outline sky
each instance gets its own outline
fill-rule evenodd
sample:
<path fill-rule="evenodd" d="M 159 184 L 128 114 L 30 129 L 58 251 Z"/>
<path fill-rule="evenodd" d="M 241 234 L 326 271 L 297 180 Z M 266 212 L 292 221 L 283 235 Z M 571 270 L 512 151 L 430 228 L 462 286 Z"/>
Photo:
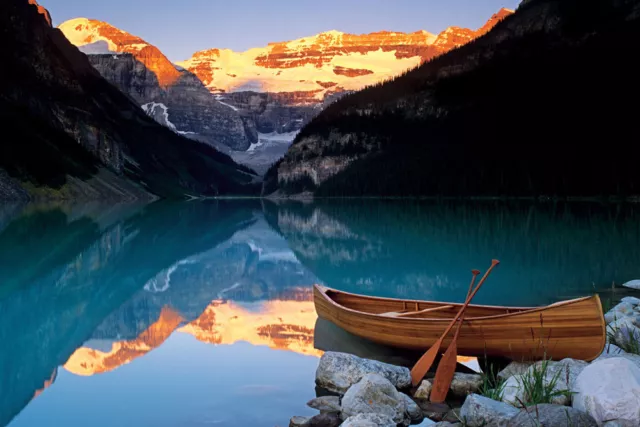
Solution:
<path fill-rule="evenodd" d="M 104 21 L 139 37 L 156 46 L 173 61 L 187 60 L 196 51 L 213 48 L 226 48 L 241 51 L 254 47 L 261 47 L 270 42 L 288 41 L 330 30 L 359 34 L 384 30 L 403 32 L 423 30 L 438 33 L 450 25 L 476 29 L 503 6 L 514 10 L 521 0 L 292 0 L 101 0 L 39 0 L 40 4 L 50 10 L 55 26 L 71 18 L 84 17 Z"/>

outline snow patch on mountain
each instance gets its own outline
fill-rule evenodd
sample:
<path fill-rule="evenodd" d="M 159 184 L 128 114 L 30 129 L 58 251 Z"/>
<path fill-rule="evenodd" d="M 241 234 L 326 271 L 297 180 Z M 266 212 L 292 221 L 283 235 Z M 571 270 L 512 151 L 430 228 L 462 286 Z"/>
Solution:
<path fill-rule="evenodd" d="M 230 108 L 235 111 L 239 111 L 240 110 L 236 107 L 223 101 L 224 98 L 221 96 L 220 95 L 216 95 L 215 98 L 219 103 Z"/>
<path fill-rule="evenodd" d="M 160 272 L 155 277 L 151 279 L 145 284 L 143 289 L 148 292 L 155 293 L 160 293 L 170 289 L 171 277 L 173 274 L 180 266 L 188 264 L 192 264 L 195 262 L 191 260 L 181 260 L 173 265 L 167 269 Z"/>
<path fill-rule="evenodd" d="M 168 111 L 168 107 L 162 103 L 153 102 L 149 102 L 141 106 L 144 111 L 151 117 L 160 123 L 177 133 L 178 132 L 174 124 L 170 122 L 169 117 Z"/>
<path fill-rule="evenodd" d="M 103 40 L 98 40 L 98 41 L 81 46 L 78 47 L 79 50 L 87 55 L 95 55 L 110 54 L 117 53 L 109 49 L 109 43 Z"/>
<path fill-rule="evenodd" d="M 81 46 L 99 41 L 105 41 L 108 45 L 108 49 L 113 52 L 119 52 L 118 48 L 114 42 L 108 38 L 101 35 L 98 27 L 92 23 L 88 18 L 76 18 L 65 22 L 58 27 L 65 35 L 71 43 L 77 46 Z"/>

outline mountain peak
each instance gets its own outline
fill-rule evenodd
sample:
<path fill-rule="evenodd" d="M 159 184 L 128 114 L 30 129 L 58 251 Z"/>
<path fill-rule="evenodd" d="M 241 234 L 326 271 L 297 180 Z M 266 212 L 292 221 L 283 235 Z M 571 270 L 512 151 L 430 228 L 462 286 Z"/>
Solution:
<path fill-rule="evenodd" d="M 325 35 L 329 36 L 336 37 L 343 35 L 344 35 L 344 33 L 340 31 L 336 30 L 331 30 L 324 32 L 320 33 L 321 35 Z"/>
<path fill-rule="evenodd" d="M 58 26 L 70 42 L 80 48 L 86 45 L 91 45 L 101 41 L 107 43 L 108 51 L 131 54 L 148 68 L 155 73 L 161 86 L 168 87 L 177 81 L 181 73 L 162 53 L 159 49 L 140 38 L 113 26 L 106 22 L 81 17 L 66 21 Z M 82 49 L 86 53 L 101 53 L 106 49 Z"/>
<path fill-rule="evenodd" d="M 43 15 L 43 16 L 50 27 L 52 27 L 52 20 L 50 14 L 48 10 L 42 6 L 38 4 L 36 0 L 28 0 L 28 4 L 36 6 L 39 14 Z"/>
<path fill-rule="evenodd" d="M 515 11 L 511 9 L 505 8 L 501 8 L 497 13 L 493 14 L 485 24 L 480 28 L 476 32 L 476 37 L 482 36 L 488 32 L 499 22 L 503 19 L 515 13 Z"/>

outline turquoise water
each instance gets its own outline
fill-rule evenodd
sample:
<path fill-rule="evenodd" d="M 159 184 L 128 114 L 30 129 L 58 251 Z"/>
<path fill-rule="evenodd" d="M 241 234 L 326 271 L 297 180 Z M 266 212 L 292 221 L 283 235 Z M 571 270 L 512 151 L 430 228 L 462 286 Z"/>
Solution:
<path fill-rule="evenodd" d="M 606 305 L 617 296 L 611 286 L 640 276 L 640 208 L 632 206 L 584 204 L 429 203 L 364 201 L 276 204 L 266 201 L 213 201 L 180 203 L 157 202 L 151 205 L 2 205 L 0 213 L 0 426 L 177 426 L 285 426 L 292 415 L 313 415 L 304 403 L 316 395 L 313 378 L 322 346 L 314 342 L 315 314 L 310 292 L 313 282 L 365 294 L 461 302 L 467 291 L 471 268 L 485 269 L 493 257 L 502 262 L 474 300 L 480 304 L 539 305 L 599 291 Z"/>

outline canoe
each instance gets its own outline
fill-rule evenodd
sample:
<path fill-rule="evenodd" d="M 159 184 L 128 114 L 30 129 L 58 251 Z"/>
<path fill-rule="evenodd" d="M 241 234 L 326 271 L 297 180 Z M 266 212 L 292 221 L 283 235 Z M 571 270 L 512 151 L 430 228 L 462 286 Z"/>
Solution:
<path fill-rule="evenodd" d="M 459 355 L 480 357 L 487 356 L 503 357 L 518 361 L 533 361 L 545 358 L 556 360 L 567 358 L 590 361 L 599 356 L 605 347 L 606 328 L 601 303 L 598 295 L 554 303 L 543 307 L 508 307 L 477 305 L 469 305 L 466 310 L 457 345 Z M 318 316 L 353 334 L 380 344 L 407 349 L 426 350 L 432 346 L 459 310 L 463 304 L 385 298 L 365 296 L 336 290 L 319 285 L 314 285 L 314 303 Z M 453 334 L 451 332 L 444 340 L 442 348 L 447 349 Z"/>

